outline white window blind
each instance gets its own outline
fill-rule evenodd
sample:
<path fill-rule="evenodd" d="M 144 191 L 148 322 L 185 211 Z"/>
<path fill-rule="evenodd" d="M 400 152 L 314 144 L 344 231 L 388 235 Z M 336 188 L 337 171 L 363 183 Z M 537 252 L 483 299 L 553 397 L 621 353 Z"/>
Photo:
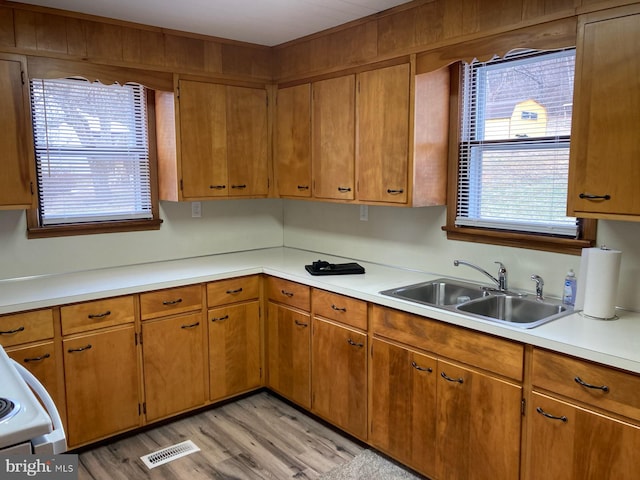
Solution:
<path fill-rule="evenodd" d="M 41 225 L 52 225 L 104 221 L 146 219 L 154 218 L 152 212 L 145 92 L 143 86 L 135 84 L 119 85 L 105 85 L 80 79 L 31 79 L 31 98 Z"/>
<path fill-rule="evenodd" d="M 575 49 L 543 53 L 528 51 L 485 62 L 475 62 L 464 65 L 462 97 L 461 140 L 459 148 L 458 190 L 456 226 L 465 226 L 577 237 L 577 219 L 566 215 L 569 151 L 575 58 Z"/>

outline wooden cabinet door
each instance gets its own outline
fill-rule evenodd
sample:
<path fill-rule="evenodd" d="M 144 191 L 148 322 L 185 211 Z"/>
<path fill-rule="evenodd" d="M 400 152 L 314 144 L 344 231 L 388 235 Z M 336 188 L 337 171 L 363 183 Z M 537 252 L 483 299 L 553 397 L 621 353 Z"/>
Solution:
<path fill-rule="evenodd" d="M 481 479 L 486 480 L 503 479 L 519 479 L 520 467 L 521 416 L 522 387 L 454 364 L 438 360 L 438 369 L 436 475 L 438 479 Z"/>
<path fill-rule="evenodd" d="M 638 478 L 640 462 L 637 452 L 640 448 L 640 428 L 635 426 L 534 392 L 528 413 L 529 419 L 528 451 L 527 466 L 524 478 L 528 480 L 544 479 L 565 480 L 629 480 Z"/>
<path fill-rule="evenodd" d="M 358 113 L 357 134 L 356 168 L 358 188 L 357 198 L 362 201 L 406 203 L 408 198 L 409 135 L 410 91 L 410 64 L 402 64 L 395 66 L 363 72 L 358 77 L 357 115 Z"/>
<path fill-rule="evenodd" d="M 350 75 L 316 82 L 312 85 L 312 157 L 313 197 L 320 198 L 351 200 L 355 199 L 355 75 Z"/>
<path fill-rule="evenodd" d="M 268 192 L 268 162 L 267 95 L 265 89 L 249 88 L 233 86 L 226 86 L 227 130 L 227 148 L 228 192 L 229 196 L 265 196 Z"/>
<path fill-rule="evenodd" d="M 23 57 L 0 54 L 0 121 L 0 144 L 2 148 L 2 173 L 0 177 L 0 209 L 24 209 L 33 207 L 35 184 L 32 165 L 33 157 L 30 146 L 32 141 L 29 108 L 28 84 L 22 83 L 26 75 Z"/>
<path fill-rule="evenodd" d="M 222 85 L 195 81 L 179 80 L 179 104 L 180 128 L 179 133 L 181 176 L 182 194 L 185 199 L 227 196 L 229 191 L 227 167 L 227 129 L 226 106 L 226 87 Z"/>
<path fill-rule="evenodd" d="M 309 83 L 277 90 L 277 97 L 274 160 L 276 179 L 278 190 L 280 196 L 304 197 L 311 197 L 311 106 L 310 85 Z"/>
<path fill-rule="evenodd" d="M 637 138 L 640 127 L 640 60 L 637 47 L 640 43 L 640 6 L 636 6 L 615 10 L 622 17 L 610 18 L 611 12 L 586 16 L 581 22 L 577 46 L 575 98 L 572 128 L 568 209 L 571 215 L 607 218 L 607 214 L 640 216 L 640 196 L 637 191 L 640 180 L 640 143 Z"/>
<path fill-rule="evenodd" d="M 436 359 L 378 339 L 374 339 L 372 343 L 370 366 L 371 371 L 370 420 L 369 440 L 373 446 L 426 475 L 433 475 L 435 470 L 436 430 Z"/>
<path fill-rule="evenodd" d="M 209 310 L 208 317 L 210 398 L 214 401 L 261 386 L 261 344 L 259 302 L 254 301 L 246 303 Z"/>
<path fill-rule="evenodd" d="M 269 302 L 268 308 L 267 331 L 267 339 L 268 383 L 271 388 L 282 395 L 308 409 L 311 407 L 310 390 L 310 318 L 309 314 L 280 305 Z"/>
<path fill-rule="evenodd" d="M 64 365 L 67 407 L 67 437 L 70 448 L 140 426 L 139 405 L 139 373 L 135 340 L 135 330 L 133 324 L 108 330 L 63 339 Z"/>
<path fill-rule="evenodd" d="M 151 421 L 171 415 L 203 404 L 205 400 L 204 384 L 205 380 L 204 373 L 203 336 L 204 329 L 201 312 L 142 323 L 142 342 L 146 413 L 147 420 Z"/>
<path fill-rule="evenodd" d="M 325 418 L 346 431 L 362 439 L 367 437 L 367 335 L 316 317 L 313 320 L 312 345 L 312 411 Z"/>

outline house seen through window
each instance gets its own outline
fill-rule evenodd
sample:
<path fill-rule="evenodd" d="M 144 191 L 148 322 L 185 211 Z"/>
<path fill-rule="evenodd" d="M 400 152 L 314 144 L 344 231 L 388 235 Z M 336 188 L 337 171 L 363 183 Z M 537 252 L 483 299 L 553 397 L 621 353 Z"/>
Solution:
<path fill-rule="evenodd" d="M 461 136 L 459 147 L 458 185 L 455 227 L 473 227 L 576 238 L 578 234 L 578 223 L 576 218 L 566 216 L 566 208 L 575 54 L 574 48 L 560 51 L 515 53 L 486 62 L 475 62 L 463 65 Z"/>

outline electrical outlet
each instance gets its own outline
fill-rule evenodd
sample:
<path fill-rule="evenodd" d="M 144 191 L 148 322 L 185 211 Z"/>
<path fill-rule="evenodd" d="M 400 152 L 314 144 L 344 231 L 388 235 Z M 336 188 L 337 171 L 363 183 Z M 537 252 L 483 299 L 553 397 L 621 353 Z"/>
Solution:
<path fill-rule="evenodd" d="M 360 220 L 363 221 L 368 221 L 368 205 L 360 205 Z"/>
<path fill-rule="evenodd" d="M 192 202 L 191 204 L 192 214 L 192 218 L 200 218 L 202 213 L 201 204 L 201 202 Z"/>

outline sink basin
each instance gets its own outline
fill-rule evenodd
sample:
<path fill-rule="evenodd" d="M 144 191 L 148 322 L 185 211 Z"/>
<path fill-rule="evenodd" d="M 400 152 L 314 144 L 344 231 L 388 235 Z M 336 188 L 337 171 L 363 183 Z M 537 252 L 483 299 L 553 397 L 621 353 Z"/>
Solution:
<path fill-rule="evenodd" d="M 462 282 L 455 282 L 448 279 L 437 279 L 432 281 L 401 287 L 380 292 L 381 294 L 416 302 L 432 306 L 443 306 L 460 304 L 475 299 L 482 298 L 485 293 L 479 285 L 469 284 Z"/>
<path fill-rule="evenodd" d="M 461 304 L 456 307 L 458 311 L 463 312 L 501 323 L 510 324 L 524 328 L 532 328 L 569 314 L 573 313 L 573 309 L 565 305 L 535 299 L 509 295 L 492 295 L 486 297 Z"/>

